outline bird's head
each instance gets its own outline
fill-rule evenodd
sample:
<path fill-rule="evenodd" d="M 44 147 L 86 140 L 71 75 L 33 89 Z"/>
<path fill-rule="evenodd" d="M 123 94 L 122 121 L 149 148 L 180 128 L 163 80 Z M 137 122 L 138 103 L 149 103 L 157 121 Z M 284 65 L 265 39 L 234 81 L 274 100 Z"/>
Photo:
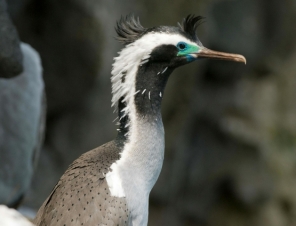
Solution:
<path fill-rule="evenodd" d="M 112 104 L 114 105 L 119 102 L 125 103 L 123 110 L 123 117 L 130 109 L 130 101 L 134 101 L 138 107 L 138 111 L 148 111 L 140 108 L 146 105 L 143 103 L 145 99 L 153 100 L 153 104 L 159 105 L 162 96 L 162 92 L 168 77 L 175 68 L 202 58 L 209 58 L 234 61 L 246 63 L 245 59 L 242 55 L 219 52 L 210 50 L 204 47 L 197 37 L 197 28 L 203 17 L 188 15 L 178 27 L 168 26 L 161 26 L 149 28 L 144 28 L 140 23 L 133 15 L 120 18 L 116 25 L 117 39 L 126 46 L 119 52 L 119 56 L 114 58 L 115 61 L 113 65 L 112 75 L 112 89 L 113 95 Z M 147 98 L 139 97 L 145 94 Z M 148 109 L 150 105 L 146 103 Z"/>
<path fill-rule="evenodd" d="M 197 37 L 197 28 L 203 20 L 203 17 L 199 16 L 188 15 L 183 21 L 182 23 L 178 23 L 179 27 L 167 26 L 161 26 L 150 28 L 145 28 L 140 24 L 139 19 L 135 19 L 133 15 L 126 16 L 128 17 L 123 17 L 117 22 L 116 31 L 118 35 L 117 39 L 124 44 L 128 48 L 132 46 L 136 46 L 139 52 L 139 56 L 149 60 L 151 62 L 166 62 L 172 67 L 177 67 L 184 64 L 189 63 L 197 59 L 204 58 L 211 58 L 241 62 L 246 63 L 246 59 L 242 55 L 226 53 L 210 50 L 204 47 Z M 145 55 L 141 56 L 140 52 Z M 133 53 L 137 55 L 137 52 Z"/>

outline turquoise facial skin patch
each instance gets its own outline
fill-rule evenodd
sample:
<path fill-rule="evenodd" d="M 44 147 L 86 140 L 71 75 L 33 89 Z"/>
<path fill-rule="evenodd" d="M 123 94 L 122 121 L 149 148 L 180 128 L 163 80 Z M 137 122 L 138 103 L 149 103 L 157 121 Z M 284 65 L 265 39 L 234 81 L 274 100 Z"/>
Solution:
<path fill-rule="evenodd" d="M 179 51 L 177 55 L 178 56 L 186 56 L 189 61 L 192 61 L 194 57 L 189 54 L 196 53 L 200 50 L 200 47 L 196 45 L 192 45 L 184 42 L 180 42 L 177 44 L 177 49 L 178 47 Z"/>

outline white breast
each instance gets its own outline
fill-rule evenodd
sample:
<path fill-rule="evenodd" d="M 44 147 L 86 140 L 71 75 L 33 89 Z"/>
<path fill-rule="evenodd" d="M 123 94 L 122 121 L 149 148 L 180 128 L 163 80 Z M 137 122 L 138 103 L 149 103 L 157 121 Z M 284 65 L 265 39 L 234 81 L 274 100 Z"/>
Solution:
<path fill-rule="evenodd" d="M 128 207 L 131 213 L 131 225 L 147 225 L 148 217 L 148 204 L 149 194 L 159 175 L 162 167 L 164 156 L 164 131 L 161 118 L 157 118 L 157 120 L 148 122 L 144 120 L 137 120 L 137 122 L 133 124 L 129 142 L 125 146 L 119 160 L 112 164 L 111 168 L 113 172 L 109 172 L 106 176 L 111 195 L 117 197 L 125 197 L 127 200 Z"/>

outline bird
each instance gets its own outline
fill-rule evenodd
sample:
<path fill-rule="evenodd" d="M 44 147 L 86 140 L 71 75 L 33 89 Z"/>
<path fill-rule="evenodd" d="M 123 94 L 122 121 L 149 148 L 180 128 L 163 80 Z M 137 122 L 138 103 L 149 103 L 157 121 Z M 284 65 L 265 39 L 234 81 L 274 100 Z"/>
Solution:
<path fill-rule="evenodd" d="M 115 139 L 101 146 L 83 154 L 71 164 L 56 185 L 37 213 L 34 222 L 37 226 L 47 226 L 56 225 L 69 226 L 94 225 L 144 226 L 148 224 L 148 209 L 150 192 L 156 182 L 161 170 L 164 158 L 164 129 L 161 114 L 161 105 L 166 84 L 173 70 L 178 67 L 205 58 L 219 59 L 246 63 L 245 57 L 241 55 L 214 51 L 203 46 L 197 35 L 197 28 L 203 20 L 202 16 L 189 15 L 177 26 L 158 26 L 150 28 L 143 27 L 138 18 L 133 15 L 127 15 L 120 18 L 117 22 L 115 27 L 117 38 L 124 46 L 115 58 L 111 72 L 112 94 L 112 105 L 118 113 L 119 126 L 117 135 Z"/>
<path fill-rule="evenodd" d="M 42 74 L 42 67 L 41 60 L 37 51 L 28 44 L 24 43 L 19 43 L 21 52 L 23 56 L 22 66 L 24 71 L 12 78 L 0 78 L 0 170 L 0 204 L 4 204 L 10 207 L 17 208 L 21 203 L 27 191 L 29 190 L 34 171 L 38 162 L 38 158 L 42 145 L 45 126 L 45 112 L 46 106 L 44 86 Z"/>

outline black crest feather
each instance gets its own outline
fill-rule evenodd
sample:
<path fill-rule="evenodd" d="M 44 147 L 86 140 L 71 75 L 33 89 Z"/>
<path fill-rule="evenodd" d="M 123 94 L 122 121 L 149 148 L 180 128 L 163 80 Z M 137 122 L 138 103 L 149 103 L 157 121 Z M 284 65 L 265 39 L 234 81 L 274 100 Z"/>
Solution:
<path fill-rule="evenodd" d="M 133 14 L 130 14 L 125 17 L 122 16 L 120 20 L 118 21 L 117 22 L 115 29 L 117 33 L 117 40 L 118 40 L 124 44 L 126 45 L 131 43 L 138 39 L 144 34 L 147 29 L 143 27 L 140 23 L 139 18 L 135 18 Z"/>
<path fill-rule="evenodd" d="M 179 23 L 179 28 L 180 26 L 181 30 L 189 34 L 194 40 L 198 40 L 197 33 L 197 27 L 204 21 L 204 17 L 200 16 L 197 16 L 190 14 L 185 18 L 184 17 L 182 24 Z"/>

